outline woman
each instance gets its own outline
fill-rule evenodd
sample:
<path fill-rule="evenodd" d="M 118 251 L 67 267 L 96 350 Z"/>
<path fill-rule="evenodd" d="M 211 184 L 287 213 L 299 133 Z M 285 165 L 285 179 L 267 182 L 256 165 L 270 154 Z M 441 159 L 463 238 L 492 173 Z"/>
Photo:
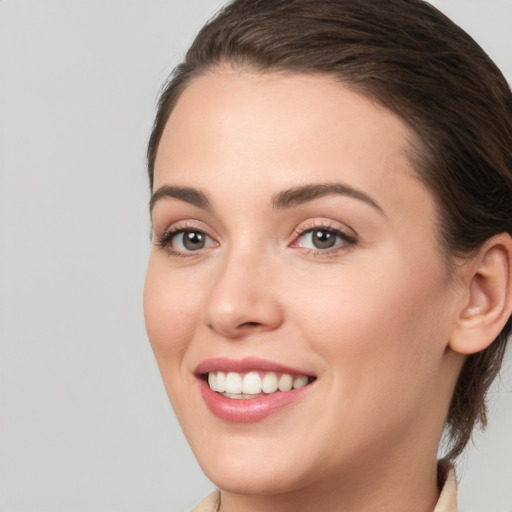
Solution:
<path fill-rule="evenodd" d="M 148 150 L 154 242 L 146 278 L 145 311 L 148 334 L 172 405 L 202 469 L 220 489 L 198 506 L 197 510 L 248 511 L 433 511 L 456 510 L 455 482 L 451 465 L 464 448 L 476 423 L 485 424 L 485 393 L 499 370 L 511 325 L 512 299 L 512 97 L 502 74 L 473 40 L 436 10 L 420 0 L 335 0 L 234 0 L 203 28 L 162 94 Z M 440 462 L 436 459 L 443 430 L 451 443 Z"/>

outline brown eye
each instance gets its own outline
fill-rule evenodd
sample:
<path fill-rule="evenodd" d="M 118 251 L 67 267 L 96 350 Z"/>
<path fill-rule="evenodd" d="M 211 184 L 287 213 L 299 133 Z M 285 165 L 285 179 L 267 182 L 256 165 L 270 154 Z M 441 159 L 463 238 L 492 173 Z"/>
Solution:
<path fill-rule="evenodd" d="M 347 234 L 336 228 L 319 226 L 302 231 L 292 246 L 317 251 L 318 255 L 324 252 L 328 254 L 337 249 L 347 249 L 357 244 L 357 240 L 352 236 Z"/>
<path fill-rule="evenodd" d="M 191 253 L 214 247 L 218 245 L 213 239 L 201 230 L 185 229 L 179 229 L 166 232 L 159 238 L 157 244 L 161 247 L 165 249 L 172 255 L 180 255 L 185 256 Z"/>
<path fill-rule="evenodd" d="M 185 249 L 189 251 L 199 250 L 205 247 L 206 243 L 206 235 L 199 231 L 186 231 L 175 237 L 175 241 L 180 245 L 182 244 Z M 177 241 L 181 238 L 181 244 Z"/>
<path fill-rule="evenodd" d="M 312 233 L 312 244 L 318 249 L 326 249 L 330 248 L 334 246 L 336 242 L 337 235 L 333 232 L 322 229 L 320 230 L 314 230 Z"/>

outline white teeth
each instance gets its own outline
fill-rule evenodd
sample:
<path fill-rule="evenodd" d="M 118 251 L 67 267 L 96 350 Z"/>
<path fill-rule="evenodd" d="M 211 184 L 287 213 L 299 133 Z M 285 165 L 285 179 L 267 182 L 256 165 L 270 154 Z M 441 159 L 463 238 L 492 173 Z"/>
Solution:
<path fill-rule="evenodd" d="M 238 394 L 242 393 L 242 378 L 240 374 L 233 372 L 229 372 L 226 377 L 225 384 L 225 392 L 232 394 Z"/>
<path fill-rule="evenodd" d="M 277 391 L 277 377 L 275 373 L 270 372 L 270 373 L 265 374 L 265 375 L 262 380 L 261 391 L 268 394 Z"/>
<path fill-rule="evenodd" d="M 293 384 L 293 388 L 296 389 L 303 387 L 308 384 L 308 377 L 306 376 L 298 376 L 294 378 Z"/>
<path fill-rule="evenodd" d="M 283 374 L 279 379 L 278 384 L 278 389 L 281 391 L 289 391 L 292 389 L 293 385 L 293 379 L 291 375 L 287 374 Z"/>
<path fill-rule="evenodd" d="M 217 384 L 217 377 L 215 373 L 211 372 L 208 375 L 208 383 L 210 388 L 215 391 L 218 391 Z"/>
<path fill-rule="evenodd" d="M 226 374 L 223 372 L 217 372 L 216 375 L 216 389 L 212 388 L 216 391 L 221 392 L 225 392 L 226 390 Z"/>
<path fill-rule="evenodd" d="M 244 374 L 233 372 L 226 373 L 220 371 L 208 373 L 208 383 L 211 389 L 224 395 L 230 398 L 249 398 L 259 396 L 276 392 L 277 390 L 284 392 L 303 387 L 308 384 L 309 378 L 305 375 L 293 376 L 289 374 L 277 374 L 274 372 L 262 372 L 254 371 Z"/>
<path fill-rule="evenodd" d="M 243 381 L 242 389 L 242 393 L 247 394 L 256 394 L 261 393 L 261 384 L 262 384 L 260 376 L 257 372 L 250 372 L 244 376 Z"/>
<path fill-rule="evenodd" d="M 246 396 L 242 394 L 235 394 L 227 393 L 223 393 L 223 396 L 234 399 L 242 399 L 246 398 Z"/>

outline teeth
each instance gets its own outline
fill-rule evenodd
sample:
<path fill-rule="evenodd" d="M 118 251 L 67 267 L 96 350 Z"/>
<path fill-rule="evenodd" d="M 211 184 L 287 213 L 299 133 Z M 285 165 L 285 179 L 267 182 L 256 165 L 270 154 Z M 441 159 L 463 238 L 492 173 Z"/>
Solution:
<path fill-rule="evenodd" d="M 303 387 L 308 384 L 309 380 L 308 376 L 304 375 L 293 376 L 289 374 L 277 374 L 273 372 L 260 372 L 254 371 L 244 374 L 240 374 L 236 372 L 231 372 L 227 373 L 219 371 L 208 373 L 208 384 L 212 390 L 221 393 L 230 398 L 245 398 L 261 396 L 279 391 L 284 392 Z"/>
<path fill-rule="evenodd" d="M 226 389 L 226 393 L 234 394 L 238 394 L 242 393 L 242 378 L 240 374 L 233 372 L 229 372 L 226 377 L 225 385 Z"/>
<path fill-rule="evenodd" d="M 227 391 L 226 390 L 226 374 L 223 372 L 217 372 L 216 375 L 216 391 L 223 392 Z"/>
<path fill-rule="evenodd" d="M 243 380 L 242 389 L 243 394 L 257 394 L 261 393 L 261 384 L 262 384 L 260 376 L 257 372 L 250 372 L 244 376 Z"/>
<path fill-rule="evenodd" d="M 287 374 L 283 374 L 279 379 L 278 384 L 278 389 L 281 391 L 290 391 L 293 387 L 293 379 L 291 375 Z"/>
<path fill-rule="evenodd" d="M 308 384 L 308 377 L 306 376 L 298 376 L 294 378 L 293 384 L 293 388 L 296 389 L 303 387 Z"/>
<path fill-rule="evenodd" d="M 213 390 L 218 391 L 217 380 L 217 376 L 215 373 L 211 372 L 208 375 L 208 381 L 209 387 Z"/>
<path fill-rule="evenodd" d="M 262 380 L 261 389 L 264 393 L 272 393 L 276 391 L 277 391 L 278 386 L 278 382 L 277 377 L 275 373 L 266 373 Z"/>

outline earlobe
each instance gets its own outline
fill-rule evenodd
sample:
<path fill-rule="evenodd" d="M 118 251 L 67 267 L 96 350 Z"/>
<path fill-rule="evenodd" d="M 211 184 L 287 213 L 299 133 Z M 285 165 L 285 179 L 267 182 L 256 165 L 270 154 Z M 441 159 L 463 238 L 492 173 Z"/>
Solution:
<path fill-rule="evenodd" d="M 512 240 L 509 234 L 503 233 L 493 237 L 486 242 L 476 256 L 472 258 L 468 267 L 470 274 L 468 280 L 467 299 L 457 319 L 456 326 L 450 339 L 450 348 L 461 354 L 472 354 L 486 349 L 498 335 L 512 313 Z"/>

